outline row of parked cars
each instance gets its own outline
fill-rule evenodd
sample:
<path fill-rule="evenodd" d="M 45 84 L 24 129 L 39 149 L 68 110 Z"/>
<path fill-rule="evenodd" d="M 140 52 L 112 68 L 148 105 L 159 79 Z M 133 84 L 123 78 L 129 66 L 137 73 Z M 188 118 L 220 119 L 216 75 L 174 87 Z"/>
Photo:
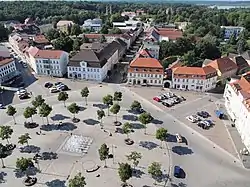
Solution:
<path fill-rule="evenodd" d="M 21 99 L 22 100 L 23 99 L 27 99 L 29 96 L 29 94 L 26 89 L 21 87 L 21 88 L 18 89 L 17 94 L 20 100 Z"/>
<path fill-rule="evenodd" d="M 182 96 L 178 96 L 171 92 L 166 92 L 168 93 L 163 93 L 158 96 L 153 97 L 153 101 L 154 100 L 158 102 L 161 102 L 164 106 L 168 107 L 172 107 L 173 105 L 178 104 L 181 102 L 187 100 Z"/>
<path fill-rule="evenodd" d="M 56 93 L 62 91 L 67 91 L 69 89 L 68 86 L 61 82 L 57 82 L 53 84 L 54 83 L 48 82 L 47 81 L 44 85 L 44 87 L 49 89 L 50 91 L 50 93 Z"/>
<path fill-rule="evenodd" d="M 212 120 L 206 119 L 211 116 L 210 115 L 208 112 L 204 111 L 200 111 L 195 114 L 197 115 L 191 115 L 186 117 L 187 120 L 193 123 L 197 123 L 198 126 L 204 129 L 209 129 L 213 124 Z"/>

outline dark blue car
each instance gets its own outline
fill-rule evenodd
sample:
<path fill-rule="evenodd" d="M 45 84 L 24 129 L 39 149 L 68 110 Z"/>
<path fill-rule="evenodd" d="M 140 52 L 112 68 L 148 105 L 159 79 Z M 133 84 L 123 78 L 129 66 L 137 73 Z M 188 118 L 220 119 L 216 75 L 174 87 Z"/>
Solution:
<path fill-rule="evenodd" d="M 181 168 L 178 166 L 174 166 L 174 175 L 176 178 L 180 178 L 181 176 Z"/>

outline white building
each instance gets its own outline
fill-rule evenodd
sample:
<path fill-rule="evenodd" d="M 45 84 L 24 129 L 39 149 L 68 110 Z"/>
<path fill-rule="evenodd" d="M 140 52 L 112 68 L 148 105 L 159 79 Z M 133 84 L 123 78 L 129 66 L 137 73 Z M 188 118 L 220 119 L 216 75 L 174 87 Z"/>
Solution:
<path fill-rule="evenodd" d="M 112 26 L 120 29 L 123 30 L 132 30 L 130 29 L 135 30 L 136 28 L 140 28 L 142 27 L 142 23 L 141 21 L 129 20 L 128 21 L 120 22 L 115 22 L 111 23 L 114 25 Z"/>
<path fill-rule="evenodd" d="M 242 76 L 240 80 L 232 81 L 233 82 L 227 84 L 224 92 L 225 104 L 227 111 L 235 125 L 241 137 L 242 141 L 245 145 L 248 150 L 250 150 L 250 130 L 249 132 L 250 124 L 250 76 L 249 71 L 248 73 Z"/>
<path fill-rule="evenodd" d="M 113 66 L 119 62 L 119 50 L 116 46 L 118 45 L 115 41 L 110 43 L 105 47 L 104 48 L 97 51 L 89 49 L 82 50 L 70 59 L 70 61 L 67 69 L 68 71 L 68 78 L 87 80 L 92 80 L 96 81 L 101 82 L 105 79 L 108 73 L 113 67 Z"/>
<path fill-rule="evenodd" d="M 205 67 L 178 67 L 173 69 L 172 76 L 172 88 L 176 89 L 185 90 L 190 90 L 194 91 L 205 92 L 212 89 L 216 87 L 217 77 L 217 71 L 213 67 L 207 66 Z"/>
<path fill-rule="evenodd" d="M 10 58 L 6 58 L 6 59 L 0 61 L 0 85 L 5 82 L 7 82 L 11 79 L 17 75 L 17 70 L 16 68 L 14 59 Z"/>
<path fill-rule="evenodd" d="M 68 53 L 60 50 L 39 50 L 39 49 L 35 47 L 31 47 L 27 52 L 26 54 L 28 63 L 37 75 L 42 75 L 60 77 L 67 73 L 67 66 L 69 61 L 69 57 Z"/>
<path fill-rule="evenodd" d="M 122 16 L 124 17 L 127 16 L 130 18 L 128 19 L 132 19 L 138 15 L 134 12 L 122 12 L 121 15 Z"/>
<path fill-rule="evenodd" d="M 85 29 L 94 30 L 95 32 L 99 32 L 101 30 L 102 26 L 102 20 L 97 18 L 93 19 L 89 19 L 85 20 L 83 25 L 81 26 Z"/>
<path fill-rule="evenodd" d="M 224 33 L 224 37 L 225 39 L 229 39 L 231 35 L 235 34 L 236 36 L 237 37 L 238 37 L 240 33 L 244 30 L 244 27 L 234 26 L 221 26 L 221 28 L 225 30 Z"/>

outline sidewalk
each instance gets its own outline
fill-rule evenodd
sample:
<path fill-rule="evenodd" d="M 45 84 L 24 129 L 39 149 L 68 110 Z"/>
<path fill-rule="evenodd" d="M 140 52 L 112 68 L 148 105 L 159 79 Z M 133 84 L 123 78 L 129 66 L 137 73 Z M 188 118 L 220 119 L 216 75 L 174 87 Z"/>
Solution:
<path fill-rule="evenodd" d="M 232 124 L 233 122 L 231 121 L 229 116 L 225 108 L 224 104 L 220 104 L 220 110 L 224 112 L 224 114 L 229 118 L 224 120 L 223 121 L 228 132 L 231 138 L 238 155 L 238 157 L 242 163 L 243 165 L 246 169 L 250 169 L 250 155 L 243 155 L 239 152 L 244 148 L 246 148 L 244 144 L 242 143 L 240 135 L 237 130 L 236 127 L 232 127 L 231 123 Z"/>

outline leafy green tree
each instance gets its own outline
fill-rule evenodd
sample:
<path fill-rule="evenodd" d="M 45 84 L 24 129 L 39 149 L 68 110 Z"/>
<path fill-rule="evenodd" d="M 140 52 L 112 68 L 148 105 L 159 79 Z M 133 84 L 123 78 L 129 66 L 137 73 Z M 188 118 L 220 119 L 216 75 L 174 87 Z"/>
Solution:
<path fill-rule="evenodd" d="M 142 109 L 141 103 L 140 102 L 135 100 L 135 102 L 134 100 L 130 107 L 131 110 L 134 111 L 138 111 Z"/>
<path fill-rule="evenodd" d="M 123 133 L 127 135 L 127 138 L 129 138 L 129 134 L 131 131 L 132 125 L 129 123 L 127 122 L 123 124 L 122 129 Z"/>
<path fill-rule="evenodd" d="M 29 145 L 28 142 L 31 138 L 29 134 L 30 133 L 26 133 L 22 135 L 18 138 L 18 143 L 23 144 L 21 145 L 25 144 Z"/>
<path fill-rule="evenodd" d="M 146 134 L 146 132 L 147 124 L 151 122 L 153 119 L 153 118 L 150 113 L 147 113 L 145 112 L 141 114 L 140 113 L 139 120 L 144 126 L 145 131 L 144 134 Z"/>
<path fill-rule="evenodd" d="M 2 164 L 2 168 L 5 168 L 4 161 L 2 160 L 8 156 L 7 151 L 7 147 L 0 143 L 0 157 Z"/>
<path fill-rule="evenodd" d="M 82 33 L 82 31 L 80 27 L 80 25 L 76 24 L 74 24 L 71 28 L 71 33 L 69 34 L 74 35 L 76 35 L 77 36 Z"/>
<path fill-rule="evenodd" d="M 132 162 L 134 166 L 134 170 L 135 168 L 136 167 L 137 167 L 139 163 L 139 161 L 142 157 L 141 153 L 134 151 L 133 151 L 128 155 L 125 156 L 127 157 L 128 161 L 132 161 Z"/>
<path fill-rule="evenodd" d="M 238 54 L 242 54 L 243 52 L 247 50 L 247 41 L 244 39 L 239 39 L 237 43 L 237 50 Z"/>
<path fill-rule="evenodd" d="M 236 45 L 237 42 L 236 33 L 235 33 L 231 34 L 231 35 L 228 42 L 230 43 L 228 44 L 235 45 Z"/>
<path fill-rule="evenodd" d="M 8 33 L 9 35 L 8 31 L 9 30 L 5 28 L 3 24 L 0 24 L 0 42 L 1 42 L 8 38 Z"/>
<path fill-rule="evenodd" d="M 110 17 L 110 21 L 111 23 L 114 22 L 121 22 L 125 21 L 125 18 L 123 16 L 122 17 L 120 13 L 116 13 L 114 14 Z"/>
<path fill-rule="evenodd" d="M 109 109 L 110 105 L 113 105 L 113 97 L 112 96 L 108 94 L 109 95 L 104 96 L 103 98 L 103 102 L 106 106 L 107 104 L 108 110 L 108 117 L 109 115 Z"/>
<path fill-rule="evenodd" d="M 120 92 L 116 91 L 114 94 L 113 100 L 118 102 L 122 100 L 122 92 Z"/>
<path fill-rule="evenodd" d="M 126 181 L 132 177 L 132 169 L 130 165 L 126 163 L 119 163 L 118 173 L 122 182 L 126 184 Z"/>
<path fill-rule="evenodd" d="M 162 176 L 161 165 L 161 164 L 157 162 L 153 162 L 148 168 L 148 173 L 153 177 L 151 178 L 155 179 L 155 183 L 156 185 L 156 181 Z"/>
<path fill-rule="evenodd" d="M 108 28 L 109 30 L 109 27 L 105 24 L 104 24 L 101 29 L 100 32 L 102 34 L 108 34 L 109 32 Z"/>
<path fill-rule="evenodd" d="M 105 162 L 105 166 L 103 167 L 107 167 L 106 164 L 106 159 L 107 159 L 109 154 L 109 150 L 108 146 L 104 143 L 105 144 L 102 144 L 98 151 L 99 153 L 100 160 Z"/>
<path fill-rule="evenodd" d="M 60 37 L 60 34 L 58 30 L 51 28 L 53 29 L 49 29 L 46 33 L 46 37 L 47 37 L 49 41 L 56 39 Z"/>
<path fill-rule="evenodd" d="M 163 147 L 162 144 L 162 142 L 166 140 L 167 136 L 167 131 L 168 133 L 167 129 L 163 128 L 159 128 L 158 130 L 157 128 L 156 134 L 156 138 L 161 141 L 161 149 Z"/>
<path fill-rule="evenodd" d="M 107 42 L 107 41 L 104 35 L 101 35 L 100 39 L 100 43 L 104 43 Z"/>
<path fill-rule="evenodd" d="M 38 95 L 38 97 L 37 95 L 33 101 L 32 100 L 32 105 L 36 108 L 40 107 L 45 101 L 46 100 L 42 98 L 42 95 Z"/>
<path fill-rule="evenodd" d="M 119 113 L 120 109 L 120 105 L 119 104 L 115 104 L 111 107 L 110 111 L 114 114 L 116 115 L 116 123 L 117 121 L 117 114 Z"/>
<path fill-rule="evenodd" d="M 21 157 L 22 158 L 17 158 L 16 164 L 16 168 L 19 169 L 24 172 L 24 171 L 26 172 L 28 168 L 33 167 L 34 165 L 34 163 L 33 163 L 31 158 L 27 158 Z M 27 176 L 27 173 L 26 174 Z"/>
<path fill-rule="evenodd" d="M 67 93 L 68 92 L 60 92 L 58 96 L 58 101 L 63 101 L 64 103 L 64 107 L 66 107 L 65 102 L 69 97 Z"/>
<path fill-rule="evenodd" d="M 44 103 L 40 106 L 39 113 L 41 117 L 46 117 L 47 121 L 47 124 L 49 124 L 48 116 L 49 116 L 52 111 L 52 107 L 45 103 Z"/>
<path fill-rule="evenodd" d="M 73 114 L 73 118 L 75 119 L 75 114 L 78 114 L 80 110 L 80 107 L 75 103 L 73 103 L 66 108 Z"/>
<path fill-rule="evenodd" d="M 97 110 L 98 121 L 99 119 L 100 121 L 100 125 L 102 129 L 103 127 L 102 118 L 105 117 L 105 112 L 102 110 Z"/>
<path fill-rule="evenodd" d="M 89 95 L 89 91 L 88 87 L 86 87 L 82 89 L 81 92 L 81 96 L 85 98 L 86 106 L 87 104 L 87 99 Z"/>
<path fill-rule="evenodd" d="M 84 35 L 82 40 L 84 44 L 85 43 L 89 43 L 90 42 L 88 38 Z"/>
<path fill-rule="evenodd" d="M 33 124 L 33 120 L 32 116 L 38 113 L 37 112 L 37 111 L 35 107 L 27 107 L 24 112 L 23 115 L 27 120 L 28 117 L 29 119 L 30 117 Z"/>
<path fill-rule="evenodd" d="M 75 178 L 70 179 L 69 182 L 69 187 L 84 187 L 86 184 L 84 175 L 83 177 L 82 174 L 80 172 L 75 176 L 73 177 Z"/>
<path fill-rule="evenodd" d="M 0 137 L 2 140 L 6 140 L 9 145 L 9 138 L 10 140 L 12 133 L 13 135 L 13 129 L 9 126 L 0 126 Z"/>
<path fill-rule="evenodd" d="M 15 115 L 17 113 L 16 108 L 11 105 L 9 105 L 7 109 L 6 113 L 8 116 L 12 116 L 15 124 L 16 124 Z"/>
<path fill-rule="evenodd" d="M 77 37 L 73 42 L 73 50 L 75 51 L 79 51 L 80 50 L 81 42 Z"/>
<path fill-rule="evenodd" d="M 55 49 L 60 50 L 65 50 L 63 51 L 69 52 L 73 50 L 73 40 L 68 36 L 66 36 L 64 37 L 61 36 L 52 42 Z"/>
<path fill-rule="evenodd" d="M 109 30 L 109 34 L 122 34 L 122 31 L 118 28 L 113 28 Z"/>

